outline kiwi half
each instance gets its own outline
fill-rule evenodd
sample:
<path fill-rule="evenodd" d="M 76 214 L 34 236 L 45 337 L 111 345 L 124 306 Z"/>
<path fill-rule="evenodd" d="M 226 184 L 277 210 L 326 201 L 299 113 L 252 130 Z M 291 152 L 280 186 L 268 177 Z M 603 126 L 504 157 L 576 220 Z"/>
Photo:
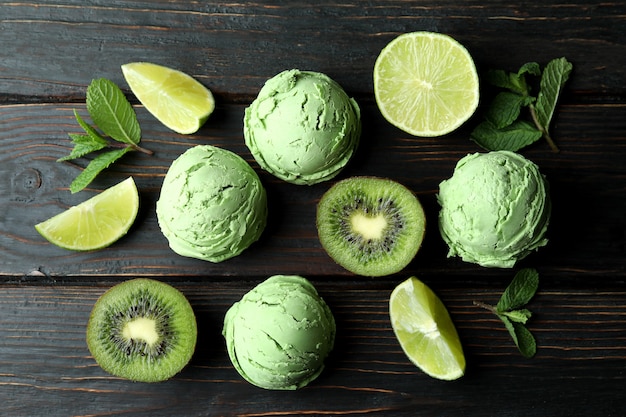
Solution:
<path fill-rule="evenodd" d="M 383 276 L 397 273 L 409 264 L 420 248 L 425 232 L 425 214 L 417 197 L 406 187 L 390 179 L 371 177 L 353 177 L 338 182 L 323 195 L 317 207 L 317 228 L 320 241 L 324 249 L 335 262 L 355 274 L 367 276 Z"/>
<path fill-rule="evenodd" d="M 118 284 L 111 288 L 98 299 L 93 308 L 87 326 L 87 345 L 94 358 L 101 368 L 113 375 L 134 381 L 147 382 L 159 382 L 170 378 L 179 372 L 190 360 L 195 349 L 197 334 L 197 324 L 191 305 L 182 293 L 170 285 L 151 279 L 138 278 Z"/>

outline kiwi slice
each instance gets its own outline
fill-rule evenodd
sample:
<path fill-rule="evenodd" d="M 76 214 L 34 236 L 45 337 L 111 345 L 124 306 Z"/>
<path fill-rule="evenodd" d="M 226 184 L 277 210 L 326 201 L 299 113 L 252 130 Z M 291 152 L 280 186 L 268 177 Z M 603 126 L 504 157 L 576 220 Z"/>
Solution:
<path fill-rule="evenodd" d="M 159 382 L 170 378 L 179 372 L 190 360 L 194 352 L 197 336 L 197 324 L 191 305 L 182 293 L 170 285 L 151 279 L 138 278 L 115 285 L 103 294 L 94 305 L 87 326 L 87 345 L 92 355 L 101 368 L 113 375 L 134 381 L 147 382 Z"/>
<path fill-rule="evenodd" d="M 320 241 L 324 249 L 335 262 L 355 274 L 367 276 L 383 276 L 397 273 L 409 264 L 420 248 L 425 232 L 425 214 L 417 197 L 406 187 L 390 179 L 371 177 L 353 177 L 338 182 L 323 195 L 317 207 L 317 228 Z"/>

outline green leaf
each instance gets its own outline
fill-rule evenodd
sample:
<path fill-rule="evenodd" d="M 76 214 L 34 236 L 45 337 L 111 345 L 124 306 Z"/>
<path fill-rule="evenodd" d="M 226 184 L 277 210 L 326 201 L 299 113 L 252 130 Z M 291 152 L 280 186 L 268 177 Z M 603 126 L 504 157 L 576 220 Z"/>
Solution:
<path fill-rule="evenodd" d="M 519 271 L 505 290 L 496 306 L 494 307 L 475 301 L 474 304 L 488 309 L 496 314 L 504 324 L 522 355 L 529 358 L 535 355 L 536 351 L 536 342 L 533 335 L 524 325 L 533 314 L 526 308 L 520 308 L 529 302 L 537 291 L 538 285 L 538 274 L 536 270 L 531 268 L 526 268 Z"/>
<path fill-rule="evenodd" d="M 558 58 L 549 62 L 544 70 L 540 83 L 540 91 L 535 106 L 538 122 L 541 124 L 545 131 L 549 131 L 549 126 L 553 116 L 559 96 L 572 70 L 573 66 L 564 58 Z"/>
<path fill-rule="evenodd" d="M 91 135 L 85 134 L 71 134 L 70 132 L 69 137 L 73 140 L 74 146 L 70 154 L 57 160 L 58 162 L 70 160 L 79 158 L 89 153 L 105 148 L 108 144 L 105 139 L 104 141 L 95 140 Z"/>
<path fill-rule="evenodd" d="M 109 80 L 102 78 L 92 81 L 87 90 L 87 96 L 86 98 L 87 108 L 94 123 L 107 135 L 120 142 L 135 145 L 139 143 L 141 136 L 141 130 L 135 112 L 123 93 L 116 84 Z"/>
<path fill-rule="evenodd" d="M 524 76 L 527 74 L 538 76 L 542 73 L 539 66 L 536 62 L 531 62 L 525 64 L 519 69 L 517 73 L 509 72 L 502 70 L 493 70 L 488 72 L 486 78 L 489 83 L 494 86 L 507 89 L 522 96 L 526 96 L 530 93 L 528 85 Z"/>
<path fill-rule="evenodd" d="M 506 316 L 498 315 L 505 325 L 518 349 L 524 357 L 531 358 L 536 354 L 536 342 L 534 337 L 532 334 L 523 324 L 514 322 L 505 317 Z"/>
<path fill-rule="evenodd" d="M 488 120 L 480 123 L 470 134 L 471 139 L 479 145 L 487 150 L 493 151 L 498 150 L 508 150 L 514 152 L 539 140 L 542 136 L 542 132 L 538 130 L 528 122 L 518 120 L 503 129 L 499 129 Z"/>
<path fill-rule="evenodd" d="M 525 64 L 518 70 L 517 74 L 510 73 L 511 82 L 517 87 L 515 91 L 526 97 L 530 96 L 531 89 L 527 82 L 525 75 L 528 74 L 538 76 L 542 73 L 539 65 L 535 62 L 530 62 Z"/>
<path fill-rule="evenodd" d="M 520 323 L 525 324 L 532 315 L 532 313 L 527 309 L 518 309 L 520 310 L 505 311 L 500 314 L 503 315 L 510 319 L 511 321 Z"/>
<path fill-rule="evenodd" d="M 497 94 L 487 110 L 486 117 L 496 128 L 501 129 L 513 123 L 519 117 L 522 104 L 525 102 L 524 97 L 518 94 L 510 92 L 502 92 Z"/>
<path fill-rule="evenodd" d="M 79 124 L 87 134 L 92 140 L 93 142 L 102 144 L 107 145 L 107 141 L 99 134 L 97 130 L 83 120 L 76 110 L 74 108 L 74 114 L 76 119 Z"/>
<path fill-rule="evenodd" d="M 99 173 L 127 153 L 133 150 L 133 148 L 129 146 L 104 153 L 93 159 L 87 166 L 73 181 L 70 186 L 71 193 L 75 193 L 83 189 L 92 182 Z"/>
<path fill-rule="evenodd" d="M 530 268 L 526 268 L 517 272 L 517 273 L 502 295 L 496 306 L 496 310 L 501 313 L 507 311 L 518 309 L 528 303 L 536 293 L 538 286 L 538 272 L 534 269 Z"/>
<path fill-rule="evenodd" d="M 529 74 L 535 76 L 540 76 L 541 74 L 541 70 L 539 64 L 536 62 L 528 62 L 530 63 L 525 63 L 518 71 L 517 75 L 520 77 L 526 74 Z"/>
<path fill-rule="evenodd" d="M 488 83 L 496 87 L 504 88 L 518 93 L 523 93 L 519 90 L 519 86 L 516 80 L 517 76 L 506 71 L 502 70 L 489 70 L 486 75 L 486 79 Z"/>

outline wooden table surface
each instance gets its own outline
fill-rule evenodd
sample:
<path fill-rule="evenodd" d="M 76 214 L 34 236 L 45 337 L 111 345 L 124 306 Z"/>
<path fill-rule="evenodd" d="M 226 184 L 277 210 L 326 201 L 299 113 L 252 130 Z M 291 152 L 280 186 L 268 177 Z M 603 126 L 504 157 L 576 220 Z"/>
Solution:
<path fill-rule="evenodd" d="M 261 1 L 255 2 L 26 0 L 0 2 L 0 416 L 270 416 L 303 415 L 479 416 L 624 416 L 626 379 L 626 270 L 624 266 L 626 234 L 626 7 L 622 2 L 578 1 L 412 1 L 394 0 L 322 2 L 313 6 L 301 1 Z M 446 258 L 446 248 L 437 229 L 437 189 L 463 155 L 481 150 L 468 139 L 482 112 L 457 131 L 441 138 L 414 138 L 389 125 L 381 116 L 373 100 L 372 68 L 380 49 L 398 34 L 420 29 L 451 34 L 469 49 L 481 74 L 495 68 L 515 70 L 528 60 L 544 64 L 563 55 L 575 66 L 557 110 L 552 133 L 562 152 L 554 154 L 543 141 L 520 152 L 538 164 L 550 182 L 554 208 L 548 245 L 511 270 L 489 269 Z M 309 187 L 286 184 L 261 171 L 243 143 L 242 115 L 266 79 L 291 67 L 324 72 L 339 82 L 362 107 L 364 132 L 357 155 L 338 179 L 356 175 L 388 176 L 406 185 L 421 198 L 429 222 L 424 246 L 410 266 L 397 275 L 375 279 L 354 276 L 333 263 L 319 245 L 314 224 L 316 202 L 333 181 Z M 210 144 L 236 151 L 257 169 L 270 197 L 270 220 L 262 239 L 240 256 L 217 265 L 181 257 L 171 252 L 156 223 L 155 204 L 167 167 L 183 151 L 196 144 Z M 334 312 L 338 325 L 337 344 L 322 375 L 307 387 L 294 392 L 266 391 L 246 383 L 231 366 L 220 331 L 226 309 L 257 283 L 274 274 L 299 274 L 311 279 Z M 97 297 L 113 284 L 138 276 L 161 279 L 184 291 L 196 311 L 200 333 L 196 353 L 188 367 L 168 382 L 153 384 L 133 383 L 109 376 L 96 365 L 87 348 L 84 335 L 87 318 Z M 430 379 L 408 362 L 392 333 L 387 312 L 388 297 L 394 286 L 411 275 L 417 275 L 443 298 L 459 331 L 468 363 L 466 376 L 452 383 Z M 85 89 L 93 78 L 107 77 L 122 87 L 136 107 L 145 147 L 155 151 L 153 156 L 133 153 L 114 165 L 85 191 L 72 195 L 67 187 L 87 162 L 56 163 L 71 148 L 68 132 L 79 133 L 72 110 L 85 115 Z M 91 253 L 73 253 L 49 245 L 32 226 L 131 175 L 135 178 L 141 195 L 141 212 L 129 234 L 109 248 Z M 129 93 L 119 66 L 131 61 L 151 61 L 190 73 L 214 92 L 218 107 L 205 126 L 193 136 L 176 135 L 156 121 Z M 528 325 L 539 343 L 536 357 L 527 360 L 519 354 L 502 324 L 491 313 L 473 306 L 473 300 L 495 303 L 517 269 L 532 266 L 540 272 L 540 289 L 528 307 L 535 313 Z"/>

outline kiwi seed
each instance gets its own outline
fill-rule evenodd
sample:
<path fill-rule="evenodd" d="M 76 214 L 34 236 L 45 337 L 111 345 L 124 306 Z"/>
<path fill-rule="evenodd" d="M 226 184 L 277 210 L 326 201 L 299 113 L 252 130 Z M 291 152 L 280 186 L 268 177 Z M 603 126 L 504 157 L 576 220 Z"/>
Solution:
<path fill-rule="evenodd" d="M 398 272 L 408 265 L 415 256 L 421 245 L 425 230 L 425 217 L 423 209 L 417 197 L 408 189 L 402 185 L 389 179 L 373 177 L 353 177 L 338 182 L 323 195 L 317 207 L 317 226 L 320 242 L 331 258 L 344 268 L 356 274 L 367 276 L 384 276 Z"/>
<path fill-rule="evenodd" d="M 194 352 L 197 336 L 197 324 L 191 305 L 182 293 L 170 285 L 155 280 L 140 278 L 117 284 L 102 295 L 94 305 L 87 326 L 87 345 L 94 358 L 101 368 L 113 375 L 134 381 L 149 382 L 163 381 L 177 374 L 190 360 Z"/>

